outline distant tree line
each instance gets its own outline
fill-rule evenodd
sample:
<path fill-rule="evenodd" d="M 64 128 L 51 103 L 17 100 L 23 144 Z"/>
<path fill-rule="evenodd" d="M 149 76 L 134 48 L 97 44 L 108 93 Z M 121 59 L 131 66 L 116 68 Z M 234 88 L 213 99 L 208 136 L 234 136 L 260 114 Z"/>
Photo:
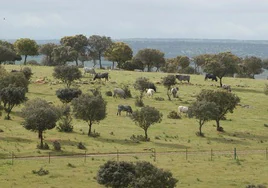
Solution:
<path fill-rule="evenodd" d="M 262 73 L 264 69 L 268 69 L 268 59 L 263 59 L 253 56 L 249 56 L 242 58 L 235 55 L 230 52 L 224 52 L 216 54 L 202 54 L 192 58 L 185 56 L 179 56 L 172 58 L 166 58 L 164 53 L 157 49 L 146 48 L 139 50 L 135 56 L 133 56 L 133 52 L 130 46 L 123 42 L 115 42 L 109 37 L 105 36 L 93 35 L 88 38 L 80 33 L 79 35 L 69 36 L 65 36 L 60 39 L 60 44 L 49 43 L 41 45 L 38 45 L 35 40 L 32 40 L 28 38 L 22 38 L 15 41 L 14 44 L 0 40 L 0 64 L 15 63 L 15 61 L 22 60 L 22 56 L 24 56 L 24 65 L 27 65 L 27 56 L 34 56 L 42 54 L 43 58 L 39 63 L 43 65 L 50 66 L 65 65 L 69 62 L 75 62 L 75 66 L 84 66 L 85 61 L 93 61 L 93 68 L 99 63 L 99 68 L 103 68 L 102 63 L 103 58 L 112 63 L 111 68 L 114 69 L 116 64 L 117 68 L 127 70 L 135 70 L 135 69 L 151 71 L 153 70 L 171 73 L 200 74 L 201 70 L 215 75 L 221 80 L 223 76 L 232 76 L 236 73 L 240 77 L 251 78 L 255 79 L 255 75 Z M 194 63 L 194 67 L 189 65 Z M 38 62 L 30 62 L 34 64 Z"/>

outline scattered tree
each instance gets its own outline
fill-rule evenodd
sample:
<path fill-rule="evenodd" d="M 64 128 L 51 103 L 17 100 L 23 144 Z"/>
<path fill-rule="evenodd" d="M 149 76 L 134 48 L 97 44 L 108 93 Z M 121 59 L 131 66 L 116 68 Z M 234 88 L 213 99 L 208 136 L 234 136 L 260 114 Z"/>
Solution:
<path fill-rule="evenodd" d="M 50 66 L 54 65 L 53 60 L 53 52 L 54 48 L 56 48 L 59 46 L 53 43 L 46 43 L 48 44 L 41 45 L 39 51 L 39 53 L 44 55 L 45 56 L 44 59 L 43 64 L 46 65 Z"/>
<path fill-rule="evenodd" d="M 218 107 L 217 106 L 214 102 L 200 101 L 196 101 L 190 106 L 188 112 L 188 116 L 191 118 L 196 118 L 199 124 L 199 131 L 198 135 L 201 136 L 203 136 L 202 130 L 201 130 L 204 123 L 210 120 L 214 120 L 217 118 L 219 111 Z"/>
<path fill-rule="evenodd" d="M 263 71 L 262 67 L 263 69 L 262 61 L 261 59 L 254 56 L 250 56 L 252 57 L 245 57 L 239 67 L 240 67 L 240 74 L 247 76 L 245 77 L 253 78 L 253 79 L 255 78 L 255 74 L 261 74 Z"/>
<path fill-rule="evenodd" d="M 149 141 L 148 134 L 148 128 L 152 125 L 156 123 L 160 123 L 162 120 L 162 113 L 159 112 L 156 108 L 148 106 L 141 108 L 141 111 L 137 110 L 132 114 L 131 119 L 140 127 L 144 130 L 145 136 L 145 140 Z"/>
<path fill-rule="evenodd" d="M 38 98 L 37 98 L 27 102 L 22 110 L 22 114 L 24 118 L 23 126 L 28 130 L 38 132 L 38 137 L 40 140 L 40 149 L 43 149 L 44 145 L 43 144 L 43 131 L 53 129 L 56 125 L 56 123 L 60 116 L 58 111 L 55 107 L 51 105 L 46 101 L 42 99 Z"/>
<path fill-rule="evenodd" d="M 68 66 L 64 65 L 66 66 L 58 66 L 54 68 L 53 77 L 57 78 L 55 79 L 59 79 L 67 86 L 65 87 L 70 88 L 71 85 L 74 80 L 77 80 L 81 78 L 82 77 L 82 73 L 81 72 L 77 66 Z"/>
<path fill-rule="evenodd" d="M 23 38 L 16 40 L 14 44 L 14 46 L 16 50 L 19 55 L 23 55 L 25 56 L 24 61 L 24 65 L 26 65 L 27 56 L 33 56 L 38 55 L 38 46 L 35 40 L 32 40 L 28 38 Z"/>
<path fill-rule="evenodd" d="M 110 37 L 95 35 L 91 35 L 88 40 L 89 50 L 92 54 L 97 55 L 99 61 L 100 67 L 101 68 L 102 68 L 101 59 L 101 57 L 103 57 L 106 50 L 112 45 L 112 41 Z"/>
<path fill-rule="evenodd" d="M 114 69 L 114 62 L 118 62 L 117 63 L 118 68 L 122 68 L 125 63 L 129 60 L 131 60 L 133 56 L 133 52 L 131 48 L 125 43 L 121 42 L 115 42 L 108 48 L 104 54 L 105 58 L 109 61 L 111 61 L 113 62 L 112 69 Z"/>
<path fill-rule="evenodd" d="M 73 36 L 66 36 L 62 38 L 61 38 L 60 42 L 62 45 L 71 47 L 71 49 L 73 56 L 75 63 L 76 61 L 76 66 L 78 66 L 78 62 L 79 58 L 82 54 L 85 54 L 88 43 L 87 37 L 81 34 Z"/>
<path fill-rule="evenodd" d="M 53 58 L 52 63 L 53 61 L 53 65 L 66 65 L 67 62 L 71 62 L 75 60 L 76 52 L 72 50 L 70 46 L 59 46 L 54 48 L 52 53 L 53 57 L 51 58 Z"/>
<path fill-rule="evenodd" d="M 239 97 L 232 93 L 226 91 L 220 90 L 203 90 L 198 94 L 197 99 L 197 101 L 203 101 L 210 102 L 214 102 L 217 106 L 219 110 L 214 120 L 216 121 L 217 127 L 217 131 L 223 131 L 223 129 L 224 128 L 220 127 L 220 120 L 222 120 L 228 112 L 233 113 L 233 111 L 237 105 L 240 101 Z"/>
<path fill-rule="evenodd" d="M 14 107 L 21 104 L 22 103 L 27 99 L 25 95 L 25 88 L 21 87 L 15 87 L 11 85 L 8 85 L 10 86 L 4 88 L 0 90 L 0 98 L 2 103 L 3 101 L 3 107 L 5 111 L 7 114 L 6 119 L 9 120 L 10 120 L 10 114 L 13 108 Z"/>
<path fill-rule="evenodd" d="M 204 64 L 202 68 L 203 68 L 205 72 L 213 74 L 219 78 L 220 80 L 220 85 L 222 88 L 222 79 L 224 76 L 236 73 L 237 71 L 238 64 L 240 63 L 241 59 L 235 55 L 230 52 L 223 52 L 225 53 L 221 53 L 214 55 L 209 56 L 211 57 L 206 58 L 206 63 Z"/>
<path fill-rule="evenodd" d="M 170 93 L 171 86 L 175 85 L 176 83 L 176 77 L 173 75 L 169 75 L 163 78 L 163 84 L 165 88 L 166 86 L 167 90 L 167 95 L 169 100 L 171 100 Z"/>
<path fill-rule="evenodd" d="M 91 96 L 87 94 L 83 94 L 78 97 L 79 98 L 75 98 L 72 100 L 73 110 L 74 114 L 76 118 L 81 119 L 87 122 L 89 127 L 88 136 L 90 136 L 93 123 L 97 122 L 97 123 L 102 120 L 105 119 L 106 115 L 106 108 L 107 104 L 101 96 L 102 95 L 92 96 Z"/>
<path fill-rule="evenodd" d="M 140 78 L 137 78 L 134 84 L 134 88 L 139 91 L 140 91 L 140 96 L 137 98 L 138 102 L 138 103 L 143 104 L 143 99 L 144 93 L 148 87 L 149 83 L 150 83 L 148 78 L 142 77 L 138 77 Z"/>
<path fill-rule="evenodd" d="M 164 65 L 165 64 L 164 53 L 156 49 L 151 49 L 147 48 L 145 49 L 139 50 L 135 57 L 135 58 L 140 60 L 144 65 L 145 66 L 147 66 L 148 72 L 150 72 L 152 67 L 156 67 L 158 69 L 155 71 L 158 71 L 160 67 Z"/>
<path fill-rule="evenodd" d="M 4 46 L 1 46 L 0 44 L 0 64 L 4 63 L 2 62 L 11 61 L 15 61 L 17 57 L 17 55 L 15 51 L 13 51 L 10 49 Z"/>
<path fill-rule="evenodd" d="M 1 78 L 0 79 L 0 89 L 7 87 L 10 85 L 11 85 L 15 87 L 21 87 L 25 88 L 25 91 L 28 92 L 28 86 L 30 82 L 25 77 L 25 75 L 21 72 L 15 72 L 13 73 L 7 73 L 7 75 Z"/>
<path fill-rule="evenodd" d="M 190 65 L 190 61 L 189 57 L 185 56 L 177 56 L 176 58 L 179 66 L 180 66 L 182 70 L 186 68 Z"/>

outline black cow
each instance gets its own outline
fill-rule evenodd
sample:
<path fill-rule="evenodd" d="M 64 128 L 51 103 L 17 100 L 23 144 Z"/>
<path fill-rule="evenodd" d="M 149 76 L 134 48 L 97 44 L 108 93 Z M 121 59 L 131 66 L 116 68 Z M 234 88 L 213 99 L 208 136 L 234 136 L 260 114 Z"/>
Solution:
<path fill-rule="evenodd" d="M 104 78 L 105 78 L 105 81 L 108 81 L 109 73 L 107 72 L 103 73 L 99 73 L 95 74 L 93 81 L 94 80 Z"/>
<path fill-rule="evenodd" d="M 132 110 L 131 106 L 127 105 L 118 105 L 118 108 L 117 115 L 121 115 L 121 111 L 126 111 L 126 115 L 132 114 L 133 111 Z"/>
<path fill-rule="evenodd" d="M 217 77 L 215 75 L 207 73 L 205 76 L 205 80 L 210 79 L 213 81 L 215 80 L 217 83 Z"/>
<path fill-rule="evenodd" d="M 188 75 L 176 75 L 175 77 L 180 81 L 188 81 L 188 84 L 190 80 L 190 76 Z"/>
<path fill-rule="evenodd" d="M 155 87 L 154 83 L 149 82 L 148 85 L 148 89 L 153 89 L 156 93 L 156 85 Z"/>

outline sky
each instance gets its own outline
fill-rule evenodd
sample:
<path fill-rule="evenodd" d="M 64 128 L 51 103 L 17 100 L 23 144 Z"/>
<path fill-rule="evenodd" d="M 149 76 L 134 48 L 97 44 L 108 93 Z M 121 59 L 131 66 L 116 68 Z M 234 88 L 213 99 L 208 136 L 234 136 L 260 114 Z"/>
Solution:
<path fill-rule="evenodd" d="M 82 34 L 88 37 L 94 35 L 108 36 L 114 39 L 141 38 L 183 38 L 206 39 L 227 39 L 250 40 L 268 40 L 268 0 L 0 0 L 0 39 L 8 39 L 29 38 L 37 40 L 59 39 L 65 36 L 70 36 L 78 34 Z"/>

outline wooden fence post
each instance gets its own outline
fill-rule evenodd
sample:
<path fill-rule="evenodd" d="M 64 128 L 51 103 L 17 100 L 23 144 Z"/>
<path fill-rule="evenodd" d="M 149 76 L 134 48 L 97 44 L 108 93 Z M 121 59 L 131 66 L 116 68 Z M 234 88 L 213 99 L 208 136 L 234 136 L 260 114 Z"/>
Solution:
<path fill-rule="evenodd" d="M 236 148 L 234 148 L 234 159 L 236 160 L 237 159 L 237 155 Z"/>
<path fill-rule="evenodd" d="M 50 163 L 50 155 L 51 153 L 49 151 L 48 155 L 49 153 L 49 165 Z"/>
<path fill-rule="evenodd" d="M 268 151 L 266 147 L 266 161 L 268 158 Z"/>
<path fill-rule="evenodd" d="M 211 148 L 211 162 L 212 160 L 213 154 L 213 150 Z"/>
<path fill-rule="evenodd" d="M 187 152 L 187 147 L 186 150 L 186 161 L 188 159 Z"/>
<path fill-rule="evenodd" d="M 85 163 L 86 161 L 87 154 L 85 150 L 85 154 L 84 161 Z"/>

